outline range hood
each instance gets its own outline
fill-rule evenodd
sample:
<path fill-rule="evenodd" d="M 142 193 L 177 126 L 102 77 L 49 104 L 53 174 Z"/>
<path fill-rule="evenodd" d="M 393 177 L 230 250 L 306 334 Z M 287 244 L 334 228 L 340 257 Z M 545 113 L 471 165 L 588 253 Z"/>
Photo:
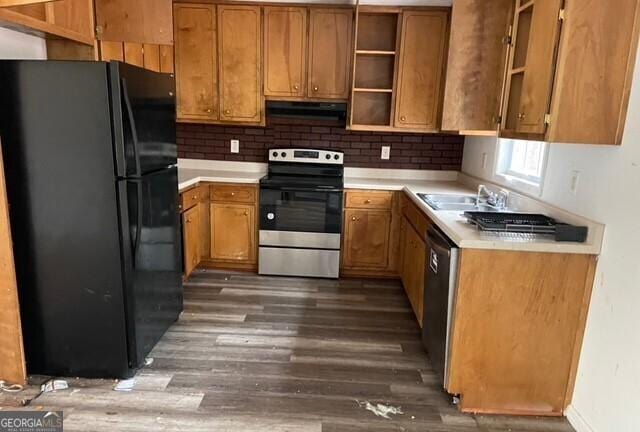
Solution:
<path fill-rule="evenodd" d="M 315 102 L 302 102 L 280 101 L 266 101 L 266 112 L 268 117 L 278 117 L 299 118 L 319 120 L 326 120 L 344 122 L 346 121 L 347 103 Z"/>

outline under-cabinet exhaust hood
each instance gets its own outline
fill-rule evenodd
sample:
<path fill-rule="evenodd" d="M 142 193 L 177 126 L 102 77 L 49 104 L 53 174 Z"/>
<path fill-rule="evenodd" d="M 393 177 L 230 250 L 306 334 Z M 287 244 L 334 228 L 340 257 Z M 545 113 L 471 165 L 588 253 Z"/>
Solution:
<path fill-rule="evenodd" d="M 266 112 L 268 117 L 278 117 L 299 118 L 321 120 L 326 120 L 344 122 L 346 121 L 347 103 L 315 102 L 301 102 L 279 101 L 266 101 Z"/>

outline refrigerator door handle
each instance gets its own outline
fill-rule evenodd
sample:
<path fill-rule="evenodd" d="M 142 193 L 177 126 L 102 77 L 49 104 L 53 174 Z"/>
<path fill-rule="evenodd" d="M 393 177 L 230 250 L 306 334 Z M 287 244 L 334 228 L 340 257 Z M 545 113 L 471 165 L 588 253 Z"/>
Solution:
<path fill-rule="evenodd" d="M 127 88 L 126 80 L 122 77 L 121 82 L 122 94 L 124 102 L 126 112 L 129 120 L 129 124 L 132 136 L 134 157 L 135 157 L 136 176 L 141 176 L 141 166 L 137 135 L 134 116 L 133 115 L 133 111 Z"/>
<path fill-rule="evenodd" d="M 141 233 L 143 218 L 142 182 L 141 179 L 130 179 L 126 181 L 136 184 L 136 220 L 135 235 L 132 244 L 132 260 L 133 268 L 136 268 L 136 259 L 140 244 L 141 238 Z"/>

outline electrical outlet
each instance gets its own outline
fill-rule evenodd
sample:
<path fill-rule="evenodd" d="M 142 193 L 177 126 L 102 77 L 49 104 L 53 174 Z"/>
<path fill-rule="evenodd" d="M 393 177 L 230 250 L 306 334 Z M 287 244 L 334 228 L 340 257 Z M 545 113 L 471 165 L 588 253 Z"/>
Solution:
<path fill-rule="evenodd" d="M 385 160 L 389 160 L 390 158 L 390 151 L 391 147 L 389 146 L 382 146 L 381 151 L 381 159 Z"/>
<path fill-rule="evenodd" d="M 239 140 L 236 140 L 234 139 L 230 141 L 231 146 L 230 147 L 230 152 L 233 153 L 239 153 L 239 144 L 240 144 Z"/>
<path fill-rule="evenodd" d="M 580 176 L 581 172 L 577 170 L 573 170 L 571 174 L 569 188 L 570 193 L 575 196 L 576 194 L 577 196 L 578 185 L 579 187 Z"/>

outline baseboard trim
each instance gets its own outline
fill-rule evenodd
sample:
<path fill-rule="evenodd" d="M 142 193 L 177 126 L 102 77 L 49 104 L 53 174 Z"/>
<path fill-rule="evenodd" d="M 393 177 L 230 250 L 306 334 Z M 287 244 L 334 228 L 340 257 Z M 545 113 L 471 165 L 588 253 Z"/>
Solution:
<path fill-rule="evenodd" d="M 565 414 L 568 420 L 577 432 L 596 432 L 587 422 L 583 416 L 580 413 L 573 405 L 569 405 L 565 410 Z"/>

